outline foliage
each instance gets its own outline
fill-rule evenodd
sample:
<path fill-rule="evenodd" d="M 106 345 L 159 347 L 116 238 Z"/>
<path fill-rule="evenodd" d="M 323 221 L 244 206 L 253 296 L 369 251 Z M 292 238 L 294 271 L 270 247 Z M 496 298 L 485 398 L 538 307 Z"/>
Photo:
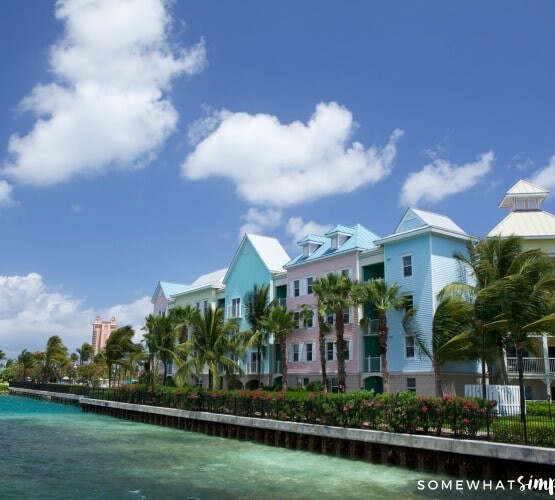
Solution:
<path fill-rule="evenodd" d="M 539 419 L 536 417 L 528 416 L 526 424 L 527 443 L 534 446 L 555 447 L 555 421 L 551 420 Z M 517 421 L 513 418 L 501 418 L 493 422 L 492 428 L 493 432 L 493 440 L 497 442 L 521 444 L 524 440 L 524 425 L 522 421 Z"/>
<path fill-rule="evenodd" d="M 3 392 L 7 392 L 9 387 L 8 384 L 0 382 L 0 393 Z"/>

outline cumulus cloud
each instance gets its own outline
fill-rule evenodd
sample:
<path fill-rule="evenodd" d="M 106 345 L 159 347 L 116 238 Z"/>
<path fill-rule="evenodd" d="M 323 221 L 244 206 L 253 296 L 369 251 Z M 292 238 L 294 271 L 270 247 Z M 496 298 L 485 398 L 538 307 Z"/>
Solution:
<path fill-rule="evenodd" d="M 153 311 L 149 297 L 143 297 L 129 304 L 119 305 L 100 311 L 84 308 L 81 300 L 66 294 L 62 294 L 48 289 L 39 273 L 30 273 L 25 276 L 0 276 L 0 348 L 10 357 L 15 357 L 24 349 L 31 351 L 44 350 L 48 338 L 53 335 L 59 335 L 69 350 L 73 351 L 84 342 L 92 342 L 92 323 L 97 315 L 107 319 L 115 316 L 120 326 L 130 324 L 137 330 L 136 341 L 143 337 L 139 329 L 144 323 L 144 317 Z"/>
<path fill-rule="evenodd" d="M 335 194 L 351 192 L 365 185 L 377 183 L 391 173 L 396 155 L 396 142 L 404 133 L 397 129 L 391 135 L 386 145 L 382 147 L 374 146 L 367 148 L 359 142 L 350 142 L 357 125 L 350 111 L 336 103 L 319 103 L 307 124 L 297 121 L 287 124 L 280 123 L 277 117 L 266 114 L 233 113 L 228 111 L 213 112 L 196 123 L 189 135 L 189 139 L 198 142 L 194 151 L 188 155 L 182 165 L 182 176 L 193 180 L 216 176 L 228 178 L 233 182 L 239 195 L 252 204 L 279 207 L 289 206 Z"/>
<path fill-rule="evenodd" d="M 172 46 L 168 40 L 171 21 L 164 0 L 57 0 L 55 12 L 56 18 L 64 23 L 64 36 L 50 49 L 50 69 L 56 81 L 48 84 L 38 84 L 21 103 L 22 110 L 34 113 L 38 117 L 28 135 L 13 134 L 9 139 L 7 160 L 3 166 L 4 174 L 18 183 L 45 186 L 66 181 L 78 174 L 96 173 L 112 166 L 135 168 L 153 160 L 159 147 L 176 128 L 178 113 L 164 94 L 176 77 L 183 74 L 192 75 L 202 70 L 206 64 L 206 53 L 203 40 L 189 48 Z"/>
<path fill-rule="evenodd" d="M 242 239 L 245 233 L 254 234 L 264 234 L 269 229 L 273 229 L 280 225 L 282 220 L 282 215 L 281 211 L 273 208 L 266 209 L 250 208 L 247 213 L 241 216 L 241 218 L 244 222 L 239 231 L 238 238 L 239 242 Z"/>
<path fill-rule="evenodd" d="M 286 228 L 286 233 L 292 237 L 292 244 L 296 245 L 298 241 L 308 234 L 324 235 L 326 233 L 334 226 L 330 225 L 325 225 L 319 224 L 314 221 L 305 222 L 301 217 L 292 217 L 287 221 Z"/>
<path fill-rule="evenodd" d="M 401 194 L 400 204 L 404 206 L 414 206 L 421 202 L 430 203 L 436 203 L 448 196 L 467 190 L 475 185 L 491 170 L 494 158 L 493 151 L 478 155 L 476 161 L 460 165 L 453 164 L 448 161 L 438 159 L 427 165 L 420 171 L 410 173 L 404 183 Z"/>
<path fill-rule="evenodd" d="M 13 202 L 12 197 L 11 197 L 13 189 L 11 185 L 6 181 L 4 180 L 0 180 L 0 205 L 11 205 Z"/>
<path fill-rule="evenodd" d="M 541 169 L 535 172 L 529 181 L 541 187 L 547 189 L 551 189 L 555 188 L 555 153 L 550 159 L 549 164 Z"/>

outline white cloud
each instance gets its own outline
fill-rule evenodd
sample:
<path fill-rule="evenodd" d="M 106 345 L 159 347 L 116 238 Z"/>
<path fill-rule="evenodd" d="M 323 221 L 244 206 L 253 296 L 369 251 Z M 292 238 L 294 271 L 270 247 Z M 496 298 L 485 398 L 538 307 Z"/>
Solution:
<path fill-rule="evenodd" d="M 550 159 L 549 165 L 540 169 L 534 173 L 530 181 L 540 187 L 547 189 L 551 189 L 555 188 L 555 153 Z"/>
<path fill-rule="evenodd" d="M 334 194 L 351 192 L 365 185 L 377 183 L 391 173 L 396 153 L 396 142 L 404 133 L 397 129 L 391 135 L 387 144 L 382 148 L 375 146 L 366 149 L 360 142 L 350 142 L 356 124 L 350 111 L 336 103 L 319 103 L 307 124 L 297 121 L 287 124 L 281 124 L 276 116 L 264 114 L 233 113 L 226 111 L 214 112 L 197 122 L 189 136 L 190 140 L 200 141 L 182 165 L 182 175 L 193 180 L 216 176 L 226 177 L 233 181 L 240 196 L 252 204 L 279 207 L 288 206 Z"/>
<path fill-rule="evenodd" d="M 83 308 L 82 301 L 69 295 L 65 295 L 48 289 L 40 274 L 30 273 L 25 276 L 0 276 L 0 348 L 10 357 L 15 357 L 24 349 L 31 351 L 44 350 L 48 338 L 53 335 L 59 335 L 71 353 L 84 342 L 92 342 L 92 323 L 98 314 L 104 319 L 115 316 L 120 326 L 130 324 L 137 330 L 136 340 L 142 338 L 142 333 L 139 329 L 144 323 L 144 317 L 153 311 L 149 297 L 143 297 L 129 304 L 119 305 L 99 311 Z"/>
<path fill-rule="evenodd" d="M 494 158 L 493 151 L 478 155 L 475 162 L 458 165 L 453 164 L 445 160 L 438 159 L 427 165 L 421 171 L 410 173 L 404 183 L 401 194 L 400 204 L 404 206 L 416 206 L 419 202 L 436 203 L 450 195 L 464 191 L 474 186 L 491 170 Z"/>
<path fill-rule="evenodd" d="M 265 234 L 267 229 L 272 229 L 280 225 L 281 223 L 282 214 L 280 210 L 270 208 L 266 209 L 250 208 L 246 214 L 241 216 L 241 219 L 245 221 L 239 231 L 238 238 L 239 242 L 243 237 L 245 233 L 254 234 Z"/>
<path fill-rule="evenodd" d="M 13 201 L 11 196 L 13 188 L 12 187 L 8 182 L 4 180 L 0 180 L 0 205 L 10 205 L 14 202 Z"/>
<path fill-rule="evenodd" d="M 63 38 L 50 49 L 50 67 L 56 81 L 45 85 L 39 83 L 22 102 L 22 109 L 37 114 L 37 120 L 28 135 L 15 134 L 10 137 L 8 148 L 9 158 L 3 165 L 4 174 L 19 183 L 46 186 L 66 181 L 76 175 L 96 173 L 112 166 L 134 168 L 153 160 L 157 149 L 176 128 L 178 113 L 164 95 L 175 78 L 182 74 L 193 75 L 206 66 L 206 54 L 203 40 L 189 49 L 173 46 L 167 41 L 171 22 L 164 0 L 57 0 L 55 15 L 65 26 Z"/>
<path fill-rule="evenodd" d="M 314 221 L 303 222 L 302 217 L 292 217 L 287 221 L 286 228 L 286 233 L 292 237 L 292 244 L 296 246 L 298 241 L 308 234 L 324 235 L 326 233 L 334 226 L 330 225 L 325 225 L 319 224 Z"/>

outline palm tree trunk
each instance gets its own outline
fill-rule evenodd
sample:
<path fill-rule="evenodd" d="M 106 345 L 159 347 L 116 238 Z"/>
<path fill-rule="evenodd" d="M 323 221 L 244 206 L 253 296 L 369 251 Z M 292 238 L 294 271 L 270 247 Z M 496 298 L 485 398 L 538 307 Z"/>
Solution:
<path fill-rule="evenodd" d="M 387 361 L 387 344 L 388 330 L 385 313 L 380 312 L 379 316 L 378 333 L 378 338 L 380 346 L 381 366 L 382 376 L 383 390 L 384 394 L 389 392 L 389 377 Z"/>
<path fill-rule="evenodd" d="M 323 387 L 323 392 L 326 393 L 327 391 L 327 384 L 326 361 L 325 338 L 325 324 L 324 319 L 320 313 L 318 313 L 319 333 L 319 347 L 320 353 L 321 371 Z"/>
<path fill-rule="evenodd" d="M 287 390 L 287 370 L 286 347 L 286 340 L 284 336 L 280 343 L 280 347 L 282 366 L 281 365 L 282 385 L 282 391 L 284 394 Z"/>
<path fill-rule="evenodd" d="M 261 376 L 262 370 L 261 347 L 261 345 L 260 341 L 257 345 L 257 350 L 258 370 L 258 387 L 261 388 L 262 386 L 262 378 L 261 380 L 262 374 Z"/>
<path fill-rule="evenodd" d="M 517 348 L 517 356 L 518 378 L 519 382 L 520 404 L 521 420 L 525 425 L 526 417 L 526 404 L 525 397 L 524 376 L 523 357 L 521 348 Z M 526 438 L 526 427 L 525 430 L 525 440 Z"/>
<path fill-rule="evenodd" d="M 343 309 L 338 309 L 336 312 L 336 347 L 337 355 L 338 377 L 338 390 L 340 393 L 344 393 L 346 388 L 345 357 L 344 323 Z"/>
<path fill-rule="evenodd" d="M 443 398 L 443 393 L 441 379 L 441 367 L 440 363 L 434 361 L 433 365 L 435 380 L 436 396 L 441 398 L 442 396 Z"/>

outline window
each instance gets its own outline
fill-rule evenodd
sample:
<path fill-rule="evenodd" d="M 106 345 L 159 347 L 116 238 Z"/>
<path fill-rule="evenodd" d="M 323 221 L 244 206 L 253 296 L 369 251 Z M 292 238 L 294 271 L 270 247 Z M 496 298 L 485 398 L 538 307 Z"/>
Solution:
<path fill-rule="evenodd" d="M 330 384 L 330 388 L 329 388 L 331 392 L 337 393 L 338 391 L 339 386 L 338 385 L 338 378 L 334 378 L 331 378 Z"/>
<path fill-rule="evenodd" d="M 408 312 L 413 309 L 414 305 L 414 296 L 411 294 L 409 294 L 404 296 L 405 302 L 405 307 L 404 305 L 405 312 Z"/>
<path fill-rule="evenodd" d="M 405 337 L 405 354 L 406 358 L 413 358 L 415 355 L 415 340 L 414 336 L 410 335 L 409 335 Z"/>
<path fill-rule="evenodd" d="M 293 283 L 293 297 L 299 297 L 300 295 L 300 280 L 294 280 Z"/>
<path fill-rule="evenodd" d="M 298 312 L 294 312 L 293 317 L 294 324 L 293 327 L 295 329 L 299 329 L 300 327 L 300 313 Z"/>
<path fill-rule="evenodd" d="M 345 361 L 347 361 L 351 360 L 351 341 L 349 340 L 345 340 Z"/>
<path fill-rule="evenodd" d="M 240 318 L 241 316 L 241 299 L 239 298 L 231 298 L 231 303 L 228 307 L 228 318 Z"/>
<path fill-rule="evenodd" d="M 313 321 L 314 315 L 314 311 L 312 310 L 308 311 L 307 312 L 307 317 L 304 318 L 304 327 L 307 328 L 311 328 L 314 326 Z"/>
<path fill-rule="evenodd" d="M 196 302 L 195 304 L 195 308 L 198 310 L 200 310 L 200 302 Z"/>
<path fill-rule="evenodd" d="M 403 271 L 403 277 L 411 277 L 412 275 L 412 255 L 407 255 L 402 257 Z"/>
<path fill-rule="evenodd" d="M 406 379 L 406 383 L 407 391 L 414 392 L 416 392 L 416 379 L 413 377 L 411 377 Z"/>
<path fill-rule="evenodd" d="M 200 377 L 195 377 L 196 379 L 196 385 L 197 387 L 202 388 L 202 378 Z"/>
<path fill-rule="evenodd" d="M 311 343 L 307 343 L 305 347 L 306 351 L 306 361 L 308 362 L 312 362 L 313 360 L 313 344 Z"/>
<path fill-rule="evenodd" d="M 328 325 L 333 326 L 334 324 L 335 319 L 335 315 L 333 313 L 329 313 L 327 316 L 327 321 Z"/>
<path fill-rule="evenodd" d="M 313 293 L 313 282 L 314 278 L 312 277 L 307 277 L 306 280 L 306 294 L 308 295 L 312 295 Z"/>
<path fill-rule="evenodd" d="M 205 300 L 203 302 L 203 310 L 205 314 L 206 314 L 208 307 L 208 302 L 209 301 Z"/>
<path fill-rule="evenodd" d="M 341 275 L 343 276 L 350 277 L 351 275 L 351 270 L 350 268 L 346 268 L 341 270 Z"/>
<path fill-rule="evenodd" d="M 299 362 L 300 360 L 300 345 L 297 343 L 293 344 L 292 345 L 292 362 Z"/>
<path fill-rule="evenodd" d="M 329 361 L 333 361 L 335 357 L 335 353 L 334 342 L 326 342 L 326 360 Z"/>
<path fill-rule="evenodd" d="M 258 373 L 258 353 L 256 352 L 251 352 L 250 359 L 250 373 Z"/>
<path fill-rule="evenodd" d="M 348 308 L 344 313 L 343 317 L 344 321 L 344 324 L 349 324 L 350 322 L 350 311 Z"/>

